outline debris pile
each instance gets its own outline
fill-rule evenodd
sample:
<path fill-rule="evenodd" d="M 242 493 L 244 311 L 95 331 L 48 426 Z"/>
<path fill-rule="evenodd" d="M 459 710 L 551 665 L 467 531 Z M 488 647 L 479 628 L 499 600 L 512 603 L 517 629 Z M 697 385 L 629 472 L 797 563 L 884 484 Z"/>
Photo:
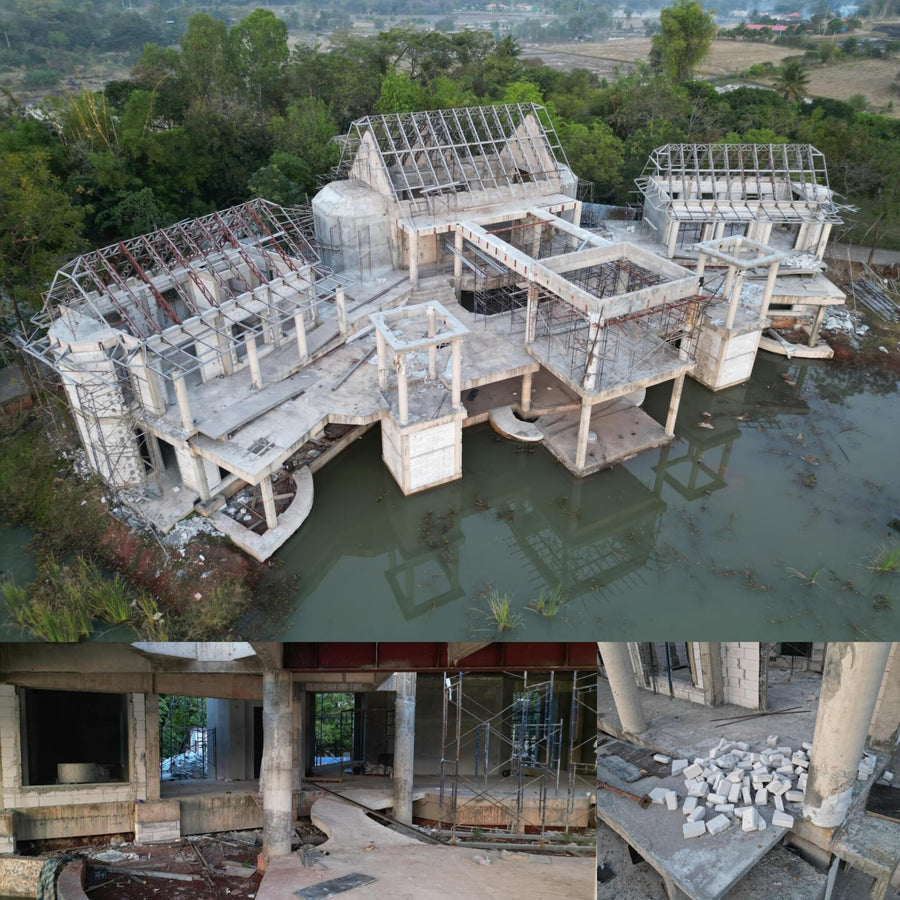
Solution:
<path fill-rule="evenodd" d="M 704 757 L 671 760 L 661 754 L 654 757 L 658 762 L 671 763 L 672 775 L 684 778 L 685 796 L 680 808 L 687 821 L 682 827 L 684 839 L 723 833 L 739 820 L 744 832 L 763 831 L 770 825 L 791 829 L 795 818 L 785 809 L 792 804 L 802 804 L 806 783 L 812 744 L 803 741 L 800 749 L 778 744 L 778 735 L 769 735 L 764 748 L 754 751 L 748 743 L 723 740 Z M 677 810 L 681 799 L 677 791 L 658 786 L 648 793 L 655 804 L 665 804 L 669 811 Z M 877 759 L 866 753 L 860 762 L 858 777 L 864 781 L 874 774 Z M 769 821 L 763 814 L 764 810 L 772 813 Z"/>
<path fill-rule="evenodd" d="M 206 762 L 203 754 L 195 750 L 188 750 L 180 754 L 163 760 L 160 767 L 160 776 L 161 780 L 201 779 L 206 777 Z"/>

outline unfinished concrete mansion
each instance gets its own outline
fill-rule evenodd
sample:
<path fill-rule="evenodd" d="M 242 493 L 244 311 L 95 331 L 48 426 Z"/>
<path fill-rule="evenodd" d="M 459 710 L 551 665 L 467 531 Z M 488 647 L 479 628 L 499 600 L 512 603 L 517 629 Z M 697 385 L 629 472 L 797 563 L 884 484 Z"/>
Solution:
<path fill-rule="evenodd" d="M 381 422 L 383 460 L 405 494 L 461 477 L 463 427 L 488 420 L 510 438 L 540 441 L 573 473 L 584 476 L 671 440 L 686 374 L 715 391 L 748 380 L 761 341 L 782 346 L 771 325 L 805 326 L 808 348 L 790 344 L 789 352 L 815 352 L 824 311 L 844 297 L 821 273 L 821 261 L 836 211 L 821 153 L 806 145 L 669 145 L 655 150 L 638 185 L 644 198 L 642 221 L 596 221 L 577 199 L 577 184 L 544 108 L 533 105 L 507 105 L 367 117 L 352 124 L 335 177 L 306 208 L 286 210 L 261 199 L 88 253 L 58 271 L 26 349 L 61 376 L 91 467 L 146 518 L 163 530 L 197 510 L 246 550 L 263 560 L 297 530 L 312 508 L 312 474 L 364 430 Z M 665 421 L 659 423 L 640 408 L 646 387 L 670 382 L 672 395 Z M 258 506 L 236 510 L 227 498 L 248 485 Z"/>

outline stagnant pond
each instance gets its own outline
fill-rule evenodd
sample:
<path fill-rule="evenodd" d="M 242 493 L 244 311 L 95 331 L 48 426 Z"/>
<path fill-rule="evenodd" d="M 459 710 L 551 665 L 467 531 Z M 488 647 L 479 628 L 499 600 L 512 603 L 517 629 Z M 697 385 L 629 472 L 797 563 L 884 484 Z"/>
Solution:
<path fill-rule="evenodd" d="M 464 431 L 462 480 L 420 495 L 404 497 L 381 462 L 379 429 L 372 430 L 316 476 L 314 510 L 304 526 L 281 550 L 271 577 L 291 581 L 291 599 L 268 610 L 266 585 L 260 592 L 259 611 L 242 624 L 245 636 L 301 640 L 487 640 L 499 636 L 489 602 L 507 598 L 515 627 L 500 634 L 518 640 L 667 639 L 875 639 L 897 635 L 900 621 L 900 573 L 878 573 L 878 549 L 900 539 L 889 523 L 900 513 L 900 399 L 896 377 L 760 355 L 750 383 L 715 395 L 688 379 L 674 443 L 583 480 L 574 478 L 542 448 L 504 441 L 486 425 Z M 650 390 L 644 407 L 663 417 L 670 389 Z M 553 617 L 531 611 L 557 593 L 566 599 Z"/>

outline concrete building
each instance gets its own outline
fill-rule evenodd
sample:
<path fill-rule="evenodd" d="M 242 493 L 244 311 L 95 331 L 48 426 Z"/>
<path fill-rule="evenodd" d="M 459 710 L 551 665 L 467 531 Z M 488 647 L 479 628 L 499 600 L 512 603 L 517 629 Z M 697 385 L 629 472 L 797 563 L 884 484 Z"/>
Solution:
<path fill-rule="evenodd" d="M 598 897 L 621 896 L 627 883 L 655 883 L 670 898 L 748 898 L 771 895 L 776 876 L 783 896 L 794 898 L 893 897 L 900 884 L 900 822 L 897 818 L 893 773 L 900 759 L 900 645 L 887 643 L 770 644 L 692 642 L 671 644 L 600 644 L 601 676 L 598 698 L 598 775 L 599 865 L 608 865 L 623 877 L 598 887 Z M 645 811 L 635 802 L 643 793 L 659 804 Z"/>
<path fill-rule="evenodd" d="M 594 765 L 596 669 L 596 645 L 420 644 L 411 645 L 223 644 L 1 645 L 0 652 L 0 837 L 3 853 L 14 853 L 22 842 L 128 833 L 140 845 L 178 841 L 185 835 L 262 828 L 262 864 L 289 854 L 297 816 L 317 818 L 316 803 L 334 804 L 334 793 L 409 825 L 416 818 L 456 841 L 480 828 L 510 835 L 586 828 L 591 818 Z M 206 724 L 170 741 L 172 697 L 206 699 Z M 206 761 L 191 773 L 186 759 L 202 752 Z M 165 746 L 181 750 L 171 759 L 160 758 Z"/>
<path fill-rule="evenodd" d="M 300 527 L 313 505 L 313 474 L 364 430 L 380 423 L 383 460 L 405 494 L 421 491 L 462 476 L 462 428 L 485 421 L 515 440 L 542 442 L 571 472 L 584 476 L 672 440 L 684 379 L 689 374 L 715 390 L 747 380 L 774 310 L 817 310 L 809 337 L 815 345 L 823 309 L 843 297 L 802 267 L 808 256 L 817 268 L 835 211 L 820 153 L 809 147 L 710 149 L 660 148 L 641 184 L 645 197 L 644 231 L 605 232 L 582 226 L 577 184 L 544 108 L 520 104 L 365 117 L 350 126 L 335 179 L 315 196 L 309 209 L 284 210 L 261 199 L 86 254 L 58 272 L 25 349 L 61 378 L 90 466 L 138 512 L 163 531 L 196 510 L 256 558 L 266 559 Z M 648 386 L 670 384 L 670 403 L 658 422 L 641 407 Z M 795 251 L 792 263 L 773 242 L 784 226 Z"/>

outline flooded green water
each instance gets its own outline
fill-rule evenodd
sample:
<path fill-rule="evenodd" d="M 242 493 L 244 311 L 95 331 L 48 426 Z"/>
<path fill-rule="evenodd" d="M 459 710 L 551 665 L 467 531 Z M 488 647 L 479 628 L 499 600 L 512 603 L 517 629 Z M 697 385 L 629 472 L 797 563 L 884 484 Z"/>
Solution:
<path fill-rule="evenodd" d="M 790 362 L 762 354 L 749 384 L 714 394 L 688 380 L 674 443 L 583 480 L 574 478 L 543 449 L 500 440 L 487 425 L 464 431 L 462 481 L 405 499 L 380 460 L 380 434 L 376 427 L 316 476 L 315 508 L 303 528 L 281 549 L 274 577 L 297 579 L 289 610 L 245 622 L 246 634 L 293 640 L 495 640 L 499 631 L 487 611 L 490 589 L 507 596 L 520 624 L 502 636 L 520 640 L 667 639 L 873 639 L 897 634 L 900 617 L 900 574 L 879 574 L 871 569 L 871 558 L 883 543 L 900 539 L 888 524 L 900 511 L 900 406 L 897 382 L 816 363 Z M 568 600 L 552 619 L 528 610 L 543 592 L 558 587 Z M 644 405 L 662 418 L 670 389 L 650 391 Z"/>
<path fill-rule="evenodd" d="M 10 580 L 19 585 L 28 585 L 35 576 L 34 558 L 30 546 L 33 535 L 30 529 L 24 526 L 12 525 L 0 519 L 0 580 Z M 0 640 L 15 641 L 23 639 L 21 628 L 11 621 L 5 603 L 0 599 Z"/>

